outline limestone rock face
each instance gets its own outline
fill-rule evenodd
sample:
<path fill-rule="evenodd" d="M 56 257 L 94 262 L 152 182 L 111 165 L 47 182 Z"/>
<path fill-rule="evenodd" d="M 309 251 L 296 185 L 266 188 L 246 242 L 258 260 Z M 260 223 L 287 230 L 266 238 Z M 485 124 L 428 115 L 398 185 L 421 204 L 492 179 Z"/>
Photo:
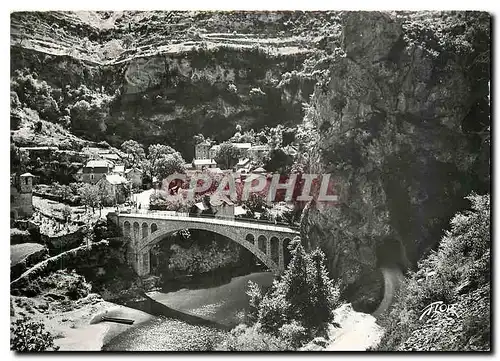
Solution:
<path fill-rule="evenodd" d="M 45 115 L 39 108 L 42 120 L 64 124 L 77 136 L 94 141 L 104 140 L 117 148 L 124 140 L 135 139 L 145 145 L 167 143 L 182 153 L 186 161 L 194 157 L 194 135 L 201 133 L 208 137 L 222 141 L 234 135 L 236 125 L 241 125 L 244 130 L 271 127 L 281 124 L 288 127 L 297 126 L 303 119 L 303 103 L 309 100 L 315 81 L 314 69 L 306 75 L 302 72 L 306 59 L 318 59 L 340 43 L 338 12 L 182 12 L 178 11 L 114 12 L 65 12 L 54 11 L 41 13 L 13 13 L 11 17 L 11 61 L 12 77 L 21 81 L 26 74 L 46 83 L 60 111 Z M 24 100 L 22 86 L 14 96 Z M 79 110 L 92 112 L 78 117 Z M 21 76 L 16 75 L 16 71 L 26 72 Z M 80 106 L 73 110 L 77 102 Z"/>
<path fill-rule="evenodd" d="M 439 52 L 429 48 L 426 42 L 411 41 L 411 25 L 386 14 L 357 12 L 345 14 L 342 31 L 342 49 L 330 63 L 330 79 L 317 85 L 303 126 L 312 129 L 310 167 L 313 173 L 331 173 L 339 195 L 339 205 L 325 208 L 320 204 L 310 204 L 303 215 L 302 228 L 303 241 L 310 248 L 320 247 L 327 253 L 330 273 L 351 285 L 364 272 L 384 264 L 396 264 L 404 268 L 415 265 L 418 259 L 439 241 L 450 217 L 464 205 L 463 198 L 473 190 L 479 193 L 487 192 L 489 187 L 489 138 L 480 134 L 489 133 L 489 118 L 478 109 L 487 109 L 488 76 L 481 78 L 489 61 L 480 69 L 467 60 L 474 53 L 489 57 L 489 47 L 472 42 L 470 55 L 462 56 L 454 48 L 442 46 Z"/>
<path fill-rule="evenodd" d="M 345 19 L 344 24 L 345 29 L 342 40 L 343 48 L 349 57 L 364 59 L 370 62 L 383 60 L 388 54 L 402 33 L 401 25 L 399 24 L 387 14 L 381 13 L 359 12 L 353 12 Z"/>

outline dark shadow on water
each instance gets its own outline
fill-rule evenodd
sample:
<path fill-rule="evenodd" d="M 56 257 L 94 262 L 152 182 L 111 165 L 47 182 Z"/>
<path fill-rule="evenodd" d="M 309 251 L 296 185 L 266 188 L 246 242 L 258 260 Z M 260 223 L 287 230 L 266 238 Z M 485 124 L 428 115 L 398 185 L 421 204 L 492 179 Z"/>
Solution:
<path fill-rule="evenodd" d="M 264 266 L 255 265 L 251 267 L 232 268 L 219 268 L 210 272 L 193 275 L 180 276 L 170 279 L 164 281 L 160 291 L 165 292 L 174 292 L 183 289 L 194 290 L 218 287 L 230 283 L 234 277 L 244 276 L 256 272 L 264 272 L 269 270 Z"/>
<path fill-rule="evenodd" d="M 143 324 L 138 325 L 137 328 L 147 330 L 155 322 L 159 319 L 164 319 L 166 322 L 168 318 L 178 320 L 190 325 L 199 326 L 206 326 L 217 330 L 228 331 L 235 327 L 222 324 L 196 316 L 184 313 L 170 308 L 150 298 L 145 294 L 143 294 L 144 299 L 139 301 L 131 301 L 120 303 L 124 306 L 136 309 L 158 317 Z M 127 343 L 132 342 L 130 333 L 137 327 L 133 327 L 128 330 L 116 336 L 109 340 L 102 346 L 101 351 L 117 351 L 116 346 L 121 344 L 125 339 Z"/>
<path fill-rule="evenodd" d="M 144 293 L 144 299 L 139 301 L 130 301 L 125 303 L 124 306 L 140 310 L 149 314 L 156 316 L 161 316 L 180 320 L 192 325 L 200 325 L 207 326 L 223 330 L 230 330 L 233 326 L 225 325 L 193 315 L 181 312 L 168 307 L 152 299 Z"/>

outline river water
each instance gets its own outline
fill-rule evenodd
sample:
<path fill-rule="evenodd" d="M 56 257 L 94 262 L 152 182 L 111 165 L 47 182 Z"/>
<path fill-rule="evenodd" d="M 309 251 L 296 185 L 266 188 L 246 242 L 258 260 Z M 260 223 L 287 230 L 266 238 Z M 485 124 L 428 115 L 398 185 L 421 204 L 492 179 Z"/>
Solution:
<path fill-rule="evenodd" d="M 173 292 L 151 292 L 147 294 L 148 300 L 133 304 L 127 306 L 141 309 L 156 316 L 153 320 L 132 328 L 109 341 L 102 349 L 106 351 L 201 351 L 211 349 L 223 336 L 226 331 L 240 323 L 248 306 L 248 297 L 246 293 L 250 280 L 267 289 L 272 283 L 274 276 L 269 272 L 258 272 L 232 278 L 230 282 L 222 285 L 195 289 L 183 289 Z"/>

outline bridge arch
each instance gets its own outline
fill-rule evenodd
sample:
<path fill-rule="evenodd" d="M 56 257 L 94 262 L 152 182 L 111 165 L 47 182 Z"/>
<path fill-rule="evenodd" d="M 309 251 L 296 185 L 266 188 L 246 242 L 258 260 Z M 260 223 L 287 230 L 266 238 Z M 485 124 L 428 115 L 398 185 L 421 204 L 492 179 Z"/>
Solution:
<path fill-rule="evenodd" d="M 242 246 L 248 250 L 272 271 L 272 272 L 277 273 L 279 272 L 279 264 L 271 259 L 270 255 L 266 254 L 266 243 L 264 243 L 264 252 L 257 245 L 240 235 L 232 229 L 227 227 L 221 227 L 217 229 L 211 227 L 207 227 L 202 223 L 193 226 L 189 225 L 167 227 L 163 229 L 160 229 L 150 235 L 141 241 L 138 252 L 141 253 L 148 253 L 152 246 L 158 243 L 166 236 L 172 233 L 185 229 L 193 229 L 209 231 L 226 237 Z M 249 238 L 256 238 L 250 233 L 246 236 Z M 263 237 L 267 241 L 265 236 L 261 235 L 260 237 Z M 248 237 L 250 234 L 252 237 Z"/>
<path fill-rule="evenodd" d="M 153 233 L 157 231 L 158 227 L 156 223 L 152 223 L 151 226 L 151 233 Z"/>
<path fill-rule="evenodd" d="M 134 244 L 137 245 L 139 237 L 140 227 L 138 222 L 134 222 L 133 225 L 133 234 Z"/>
<path fill-rule="evenodd" d="M 266 247 L 267 239 L 264 235 L 260 235 L 257 240 L 257 245 L 259 250 L 265 253 L 266 251 Z"/>
<path fill-rule="evenodd" d="M 247 234 L 245 238 L 246 240 L 247 241 L 252 244 L 255 244 L 255 238 L 253 234 L 249 233 L 250 234 Z"/>
<path fill-rule="evenodd" d="M 289 263 L 292 257 L 290 252 L 289 247 L 292 241 L 291 239 L 287 237 L 283 241 L 284 260 L 284 263 L 285 265 Z"/>
<path fill-rule="evenodd" d="M 149 227 L 147 223 L 145 222 L 143 222 L 142 225 L 142 233 L 141 238 L 146 238 L 148 235 L 148 229 Z"/>
<path fill-rule="evenodd" d="M 123 231 L 123 235 L 126 237 L 130 237 L 131 233 L 131 226 L 130 222 L 126 221 L 124 222 Z"/>
<path fill-rule="evenodd" d="M 275 262 L 278 262 L 279 260 L 279 240 L 277 237 L 273 236 L 270 240 L 270 255 L 271 259 Z"/>

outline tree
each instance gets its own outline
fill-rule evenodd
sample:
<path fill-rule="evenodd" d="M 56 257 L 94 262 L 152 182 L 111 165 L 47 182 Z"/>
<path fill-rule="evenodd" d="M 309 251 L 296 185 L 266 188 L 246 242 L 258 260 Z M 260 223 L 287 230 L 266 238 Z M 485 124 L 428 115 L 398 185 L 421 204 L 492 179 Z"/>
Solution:
<path fill-rule="evenodd" d="M 264 332 L 277 336 L 284 325 L 293 324 L 293 329 L 306 332 L 309 340 L 319 335 L 324 336 L 328 325 L 333 319 L 333 310 L 338 306 L 339 294 L 339 289 L 328 276 L 324 263 L 324 253 L 318 249 L 310 254 L 306 253 L 298 236 L 291 245 L 292 258 L 280 280 L 274 283 L 271 289 L 263 298 L 259 308 L 259 321 Z"/>
<path fill-rule="evenodd" d="M 195 145 L 196 145 L 203 142 L 204 140 L 205 142 L 205 138 L 204 135 L 200 133 L 201 134 L 194 135 L 193 138 Z"/>
<path fill-rule="evenodd" d="M 214 159 L 221 168 L 226 169 L 230 169 L 236 165 L 238 161 L 241 156 L 241 151 L 231 143 L 226 142 L 226 143 L 221 144 L 217 152 L 214 157 Z"/>
<path fill-rule="evenodd" d="M 82 202 L 87 210 L 87 206 L 92 208 L 92 212 L 95 213 L 95 207 L 99 204 L 100 200 L 100 191 L 98 186 L 96 185 L 84 184 L 79 190 L 79 194 Z"/>
<path fill-rule="evenodd" d="M 45 331 L 45 327 L 43 323 L 34 321 L 29 317 L 24 316 L 23 318 L 17 319 L 11 327 L 11 335 L 10 344 L 11 350 L 22 352 L 58 351 L 59 347 L 54 345 L 54 337 L 49 332 Z"/>
<path fill-rule="evenodd" d="M 159 179 L 163 179 L 172 174 L 177 173 L 184 173 L 184 160 L 182 157 L 170 154 L 164 156 L 157 160 L 156 165 L 155 174 Z"/>
<path fill-rule="evenodd" d="M 258 320 L 259 312 L 259 308 L 263 298 L 262 291 L 258 284 L 254 282 L 250 281 L 248 283 L 248 289 L 246 293 L 249 298 L 249 310 L 247 316 L 247 318 L 250 324 L 254 323 Z"/>
<path fill-rule="evenodd" d="M 64 222 L 67 223 L 71 218 L 71 212 L 72 214 L 71 208 L 67 205 L 65 205 L 62 210 L 61 212 L 64 219 Z"/>
<path fill-rule="evenodd" d="M 59 195 L 61 196 L 62 202 L 64 202 L 69 201 L 73 194 L 73 191 L 69 185 L 61 185 L 59 188 Z"/>
<path fill-rule="evenodd" d="M 176 172 L 180 173 L 184 173 L 184 167 L 185 161 L 179 152 L 169 146 L 157 144 L 155 145 L 151 145 L 148 149 L 148 154 L 147 158 L 143 163 L 143 167 L 145 171 L 151 178 L 156 177 L 161 180 L 167 176 Z"/>
<path fill-rule="evenodd" d="M 145 152 L 143 146 L 136 141 L 134 140 L 127 140 L 121 144 L 121 150 L 125 152 L 127 155 L 127 160 L 129 165 L 136 166 L 142 161 L 145 159 Z"/>
<path fill-rule="evenodd" d="M 292 157 L 284 152 L 282 149 L 273 149 L 270 153 L 264 167 L 268 172 L 276 172 L 280 174 L 284 174 L 288 173 L 294 163 Z"/>
<path fill-rule="evenodd" d="M 307 320 L 310 326 L 315 332 L 317 334 L 326 333 L 329 324 L 333 319 L 333 311 L 337 304 L 339 297 L 339 289 L 334 286 L 333 280 L 330 279 L 325 264 L 325 254 L 318 248 L 310 254 L 310 256 L 314 271 L 312 275 L 310 294 L 310 301 L 314 310 L 314 311 Z"/>

